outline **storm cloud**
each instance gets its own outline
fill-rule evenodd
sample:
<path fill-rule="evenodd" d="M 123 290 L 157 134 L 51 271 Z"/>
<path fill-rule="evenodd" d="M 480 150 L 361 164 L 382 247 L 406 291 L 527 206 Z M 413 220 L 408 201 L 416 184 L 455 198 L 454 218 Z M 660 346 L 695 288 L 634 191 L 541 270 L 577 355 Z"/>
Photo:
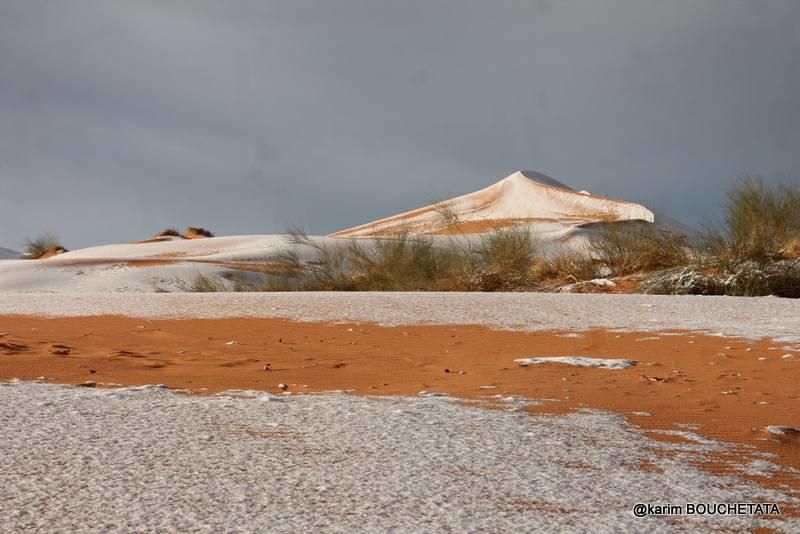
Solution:
<path fill-rule="evenodd" d="M 222 234 L 277 233 L 295 225 L 323 234 L 488 185 L 518 169 L 542 171 L 576 188 L 636 201 L 692 224 L 714 215 L 727 187 L 747 173 L 800 181 L 800 3 L 795 0 L 541 0 L 269 1 L 14 1 L 0 3 L 0 245 L 19 247 L 24 239 L 45 231 L 57 232 L 68 247 L 144 238 L 167 226 L 201 225 Z"/>

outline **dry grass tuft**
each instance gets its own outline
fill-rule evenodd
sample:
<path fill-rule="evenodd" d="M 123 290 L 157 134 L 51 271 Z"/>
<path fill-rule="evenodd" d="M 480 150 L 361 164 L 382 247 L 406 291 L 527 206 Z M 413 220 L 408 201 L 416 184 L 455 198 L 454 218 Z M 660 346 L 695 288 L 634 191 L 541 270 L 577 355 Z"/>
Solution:
<path fill-rule="evenodd" d="M 711 232 L 709 241 L 711 253 L 723 260 L 734 264 L 747 261 L 763 264 L 793 256 L 797 253 L 800 240 L 800 187 L 781 184 L 769 185 L 760 177 L 747 177 L 729 191 L 725 217 L 725 227 L 723 231 Z"/>
<path fill-rule="evenodd" d="M 188 227 L 186 231 L 185 236 L 189 238 L 198 237 L 211 238 L 215 237 L 213 233 L 206 229 L 199 227 Z"/>
<path fill-rule="evenodd" d="M 167 228 L 157 233 L 154 238 L 165 237 L 183 237 L 181 233 L 177 229 L 173 228 Z"/>
<path fill-rule="evenodd" d="M 34 239 L 30 239 L 26 241 L 24 258 L 37 259 L 54 254 L 66 252 L 67 251 L 61 244 L 59 240 L 54 234 L 46 233 Z"/>
<path fill-rule="evenodd" d="M 690 255 L 685 236 L 657 229 L 648 223 L 636 224 L 624 224 L 614 223 L 606 226 L 599 232 L 590 238 L 589 246 L 590 254 L 602 264 L 610 268 L 614 275 L 623 275 L 643 271 L 644 272 L 690 264 Z"/>

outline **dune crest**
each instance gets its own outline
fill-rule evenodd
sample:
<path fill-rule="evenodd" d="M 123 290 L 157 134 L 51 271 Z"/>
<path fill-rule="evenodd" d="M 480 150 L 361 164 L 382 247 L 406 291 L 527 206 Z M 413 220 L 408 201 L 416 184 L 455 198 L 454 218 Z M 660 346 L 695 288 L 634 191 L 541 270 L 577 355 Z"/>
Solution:
<path fill-rule="evenodd" d="M 376 237 L 400 233 L 428 234 L 473 233 L 483 233 L 499 227 L 520 223 L 547 225 L 561 225 L 572 228 L 595 223 L 629 221 L 655 222 L 655 214 L 640 204 L 593 195 L 585 191 L 576 191 L 555 179 L 541 173 L 530 171 L 518 171 L 484 189 L 448 200 L 333 233 L 331 237 Z"/>

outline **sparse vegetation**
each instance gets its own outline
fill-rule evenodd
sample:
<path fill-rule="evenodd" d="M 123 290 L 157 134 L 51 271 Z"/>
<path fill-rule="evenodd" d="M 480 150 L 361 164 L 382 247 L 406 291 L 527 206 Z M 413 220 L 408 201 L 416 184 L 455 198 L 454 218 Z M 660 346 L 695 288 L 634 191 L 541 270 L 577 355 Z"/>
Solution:
<path fill-rule="evenodd" d="M 723 270 L 711 268 L 703 270 L 694 265 L 660 272 L 641 284 L 640 291 L 644 293 L 656 294 L 695 295 L 763 296 L 772 295 L 781 297 L 800 298 L 800 262 L 786 260 L 767 265 L 761 265 L 750 262 L 741 263 L 737 269 Z"/>
<path fill-rule="evenodd" d="M 194 281 L 189 289 L 190 292 L 206 293 L 217 292 L 224 292 L 228 291 L 227 287 L 222 279 L 214 278 L 202 274 L 198 274 Z"/>
<path fill-rule="evenodd" d="M 729 194 L 728 212 L 726 220 L 732 246 L 739 258 L 754 261 L 785 258 L 791 244 L 796 244 L 800 234 L 800 188 L 786 185 L 768 186 L 759 178 L 749 178 Z"/>
<path fill-rule="evenodd" d="M 636 223 L 632 224 L 612 223 L 603 227 L 601 231 L 591 236 L 589 244 L 589 252 L 599 263 L 608 267 L 614 275 L 624 275 L 644 271 L 650 271 L 686 265 L 691 261 L 685 236 L 657 229 L 646 223 Z"/>
<path fill-rule="evenodd" d="M 367 242 L 349 240 L 333 245 L 321 244 L 301 233 L 294 233 L 291 238 L 292 244 L 312 247 L 316 260 L 311 262 L 299 261 L 297 249 L 293 248 L 281 258 L 287 265 L 287 271 L 295 274 L 298 289 L 307 290 L 383 291 L 424 290 L 448 290 L 450 284 L 463 287 L 463 277 L 470 272 L 468 255 L 449 247 L 437 247 L 429 236 L 400 236 Z"/>
<path fill-rule="evenodd" d="M 185 237 L 201 237 L 210 238 L 215 237 L 213 233 L 206 229 L 199 227 L 191 227 L 191 226 L 186 229 Z"/>
<path fill-rule="evenodd" d="M 460 218 L 456 210 L 453 209 L 452 205 L 446 202 L 440 202 L 434 205 L 437 213 L 441 219 L 444 227 L 447 231 L 457 230 L 461 222 Z"/>
<path fill-rule="evenodd" d="M 26 240 L 25 253 L 24 258 L 35 259 L 39 259 L 47 255 L 62 253 L 67 251 L 61 244 L 57 236 L 47 233 L 33 239 Z"/>
<path fill-rule="evenodd" d="M 154 236 L 155 238 L 164 237 L 183 237 L 181 233 L 177 229 L 173 228 L 166 228 L 158 233 Z"/>
<path fill-rule="evenodd" d="M 589 254 L 585 251 L 564 250 L 547 259 L 541 259 L 536 262 L 533 268 L 532 275 L 533 279 L 544 287 L 554 289 L 564 285 L 593 279 L 598 276 L 598 268 Z"/>
<path fill-rule="evenodd" d="M 318 242 L 301 231 L 290 232 L 289 246 L 277 259 L 283 266 L 283 274 L 265 274 L 261 283 L 237 279 L 232 286 L 233 291 L 272 291 L 276 290 L 335 291 L 425 291 L 484 290 L 488 291 L 528 289 L 532 283 L 530 269 L 534 251 L 534 243 L 527 228 L 513 229 L 506 228 L 487 235 L 475 246 L 450 240 L 445 243 L 437 243 L 429 236 L 413 236 L 404 235 L 366 242 L 358 240 L 344 240 L 333 245 Z M 198 292 L 225 290 L 225 284 L 200 276 L 191 289 Z M 304 246 L 311 249 L 314 261 L 302 261 L 301 256 Z"/>
<path fill-rule="evenodd" d="M 763 179 L 748 177 L 728 193 L 724 224 L 724 229 L 710 232 L 709 245 L 710 252 L 721 260 L 735 264 L 748 261 L 763 264 L 795 256 L 800 239 L 800 187 L 785 184 L 769 185 Z"/>
<path fill-rule="evenodd" d="M 374 291 L 515 291 L 528 290 L 555 291 L 567 286 L 602 291 L 615 285 L 597 278 L 615 277 L 644 293 L 717 295 L 771 295 L 800 298 L 800 188 L 767 185 L 760 179 L 746 179 L 729 193 L 723 229 L 710 233 L 704 248 L 690 247 L 685 236 L 661 230 L 647 223 L 611 223 L 598 227 L 583 250 L 566 248 L 558 253 L 543 254 L 530 228 L 525 225 L 506 226 L 480 236 L 459 234 L 459 216 L 445 203 L 436 208 L 449 235 L 436 237 L 401 234 L 381 239 L 343 239 L 334 243 L 317 241 L 301 231 L 290 231 L 289 245 L 279 258 L 280 272 L 263 275 L 263 279 L 235 275 L 227 283 L 199 276 L 192 291 L 287 291 L 291 290 Z"/>
<path fill-rule="evenodd" d="M 800 297 L 800 262 L 798 251 L 800 240 L 800 187 L 783 184 L 769 185 L 763 179 L 749 177 L 741 181 L 728 195 L 723 226 L 708 232 L 704 249 L 690 265 L 657 274 L 641 285 L 640 290 L 647 293 L 752 296 L 771 295 L 796 298 Z"/>

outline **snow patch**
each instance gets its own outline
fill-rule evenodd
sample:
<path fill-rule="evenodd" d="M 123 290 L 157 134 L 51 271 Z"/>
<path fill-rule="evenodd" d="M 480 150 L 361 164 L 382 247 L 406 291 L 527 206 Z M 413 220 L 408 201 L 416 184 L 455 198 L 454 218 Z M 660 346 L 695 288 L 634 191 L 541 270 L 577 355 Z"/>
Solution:
<path fill-rule="evenodd" d="M 99 530 L 216 532 L 234 523 L 241 531 L 298 532 L 336 529 L 351 532 L 512 532 L 557 531 L 605 532 L 740 531 L 763 527 L 797 532 L 800 521 L 795 517 L 704 516 L 637 519 L 630 511 L 634 502 L 799 502 L 786 490 L 767 489 L 734 474 L 718 476 L 696 467 L 697 463 L 728 446 L 715 442 L 672 443 L 654 440 L 619 416 L 598 411 L 541 416 L 404 397 L 372 398 L 341 395 L 298 396 L 274 403 L 244 397 L 218 398 L 187 396 L 154 387 L 123 398 L 101 396 L 98 391 L 64 386 L 16 382 L 0 389 L 0 444 L 5 468 L 0 469 L 0 499 L 3 503 L 3 529 L 12 532 L 43 530 L 74 531 Z M 771 466 L 757 463 L 750 468 L 772 471 Z"/>
<path fill-rule="evenodd" d="M 560 356 L 556 357 L 542 357 L 513 360 L 523 366 L 550 363 L 558 363 L 568 365 L 586 367 L 596 367 L 616 370 L 628 368 L 637 364 L 637 361 L 628 359 L 607 359 L 576 356 Z"/>

